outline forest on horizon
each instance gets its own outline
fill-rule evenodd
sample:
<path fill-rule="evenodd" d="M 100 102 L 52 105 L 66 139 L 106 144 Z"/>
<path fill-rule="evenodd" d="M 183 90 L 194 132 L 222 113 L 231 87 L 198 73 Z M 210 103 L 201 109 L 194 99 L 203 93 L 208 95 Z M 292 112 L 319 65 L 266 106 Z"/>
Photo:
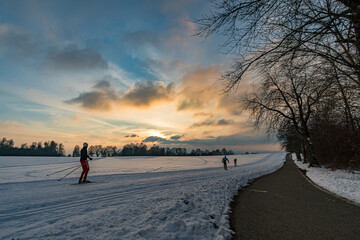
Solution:
<path fill-rule="evenodd" d="M 105 146 L 99 145 L 89 146 L 88 153 L 91 156 L 101 156 L 105 157 L 116 156 L 198 156 L 221 155 L 234 155 L 234 152 L 225 148 L 213 150 L 203 150 L 199 148 L 194 149 L 189 152 L 188 153 L 186 148 L 172 148 L 155 145 L 149 148 L 144 143 L 131 143 L 126 145 L 121 149 L 114 146 Z M 0 141 L 0 156 L 66 156 L 64 145 L 62 143 L 58 143 L 54 141 L 34 142 L 29 146 L 25 143 L 21 144 L 20 147 L 15 147 L 13 139 L 6 139 L 4 136 Z M 80 146 L 76 145 L 73 150 L 72 154 L 67 154 L 68 157 L 80 157 Z"/>

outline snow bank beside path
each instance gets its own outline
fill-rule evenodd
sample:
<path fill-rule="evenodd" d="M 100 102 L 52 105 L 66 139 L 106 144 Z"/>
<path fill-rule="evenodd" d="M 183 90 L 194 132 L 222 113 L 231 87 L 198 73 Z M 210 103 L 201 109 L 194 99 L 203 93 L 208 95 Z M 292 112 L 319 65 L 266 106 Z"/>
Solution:
<path fill-rule="evenodd" d="M 281 153 L 231 156 L 230 161 L 237 156 L 238 162 L 237 168 L 230 165 L 228 172 L 221 167 L 221 157 L 195 157 L 173 160 L 169 161 L 166 157 L 153 159 L 158 163 L 145 168 L 143 172 L 124 174 L 109 174 L 105 161 L 115 161 L 116 159 L 100 159 L 92 168 L 97 172 L 97 176 L 90 175 L 90 179 L 99 183 L 79 185 L 72 185 L 78 178 L 65 179 L 63 183 L 52 180 L 40 180 L 40 176 L 36 176 L 37 181 L 27 181 L 21 182 L 19 177 L 14 178 L 12 182 L 0 183 L 0 239 L 122 239 L 197 239 L 231 239 L 231 233 L 228 218 L 229 204 L 239 188 L 245 186 L 251 180 L 275 171 L 283 165 L 285 154 Z M 127 166 L 131 165 L 135 169 L 137 158 L 127 160 L 119 159 Z M 185 162 L 195 164 L 192 166 L 184 166 Z M 47 166 L 49 172 L 55 169 Z M 46 169 L 41 164 L 40 169 Z M 30 178 L 24 176 L 24 181 Z M 102 169 L 100 162 L 104 162 Z M 36 171 L 36 166 L 31 171 Z M 18 168 L 12 168 L 14 172 Z M 172 171 L 175 166 L 176 171 Z"/>
<path fill-rule="evenodd" d="M 327 190 L 337 195 L 345 198 L 360 204 L 360 172 L 351 173 L 347 170 L 337 170 L 331 171 L 333 170 L 323 167 L 313 167 L 309 168 L 307 164 L 294 160 L 295 164 L 301 169 L 306 170 L 306 176 L 310 178 L 314 183 Z M 294 155 L 292 159 L 297 159 Z"/>

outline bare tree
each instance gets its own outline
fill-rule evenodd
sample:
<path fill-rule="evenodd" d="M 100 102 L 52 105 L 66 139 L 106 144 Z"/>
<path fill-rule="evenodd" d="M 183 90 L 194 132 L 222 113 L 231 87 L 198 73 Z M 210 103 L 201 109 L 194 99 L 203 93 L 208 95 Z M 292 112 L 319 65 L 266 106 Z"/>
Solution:
<path fill-rule="evenodd" d="M 252 67 L 262 67 L 276 64 L 279 60 L 291 58 L 295 55 L 299 57 L 305 57 L 311 55 L 319 56 L 333 63 L 335 67 L 360 87 L 360 0 L 290 0 L 286 1 L 278 0 L 212 0 L 212 9 L 209 14 L 196 21 L 200 27 L 198 32 L 199 36 L 207 37 L 215 33 L 220 33 L 226 37 L 224 45 L 227 51 L 235 54 L 234 64 L 222 78 L 228 80 L 225 91 L 230 91 L 241 79 L 244 73 Z"/>
<path fill-rule="evenodd" d="M 244 108 L 249 111 L 252 119 L 257 127 L 264 126 L 270 135 L 277 132 L 285 126 L 291 126 L 302 144 L 304 151 L 304 155 L 311 165 L 318 165 L 310 137 L 310 120 L 317 104 L 326 99 L 327 95 L 334 84 L 327 76 L 322 69 L 323 64 L 309 65 L 305 65 L 301 62 L 283 63 L 274 70 L 267 72 L 262 82 L 249 94 L 243 98 Z"/>
<path fill-rule="evenodd" d="M 75 146 L 73 150 L 72 156 L 75 157 L 79 157 L 80 155 L 80 146 L 79 145 L 75 145 Z"/>
<path fill-rule="evenodd" d="M 296 132 L 292 126 L 291 122 L 287 122 L 285 121 L 284 123 L 285 125 L 279 128 L 277 134 L 277 138 L 281 144 L 282 148 L 286 151 L 290 153 L 295 153 L 298 161 L 301 161 L 301 157 L 300 153 L 303 152 L 301 139 L 298 137 L 298 133 Z"/>
<path fill-rule="evenodd" d="M 95 147 L 94 146 L 90 146 L 88 150 L 89 157 L 90 156 L 96 155 L 95 154 Z"/>
<path fill-rule="evenodd" d="M 58 154 L 61 156 L 65 156 L 65 149 L 63 144 L 61 142 L 58 146 Z"/>
<path fill-rule="evenodd" d="M 94 148 L 95 153 L 98 158 L 101 154 L 103 150 L 103 149 L 102 145 L 95 145 Z"/>

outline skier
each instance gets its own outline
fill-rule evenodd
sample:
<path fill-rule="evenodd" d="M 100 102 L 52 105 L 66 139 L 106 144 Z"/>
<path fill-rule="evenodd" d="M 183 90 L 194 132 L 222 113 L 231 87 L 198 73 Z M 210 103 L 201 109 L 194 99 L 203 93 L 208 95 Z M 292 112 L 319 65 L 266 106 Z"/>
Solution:
<path fill-rule="evenodd" d="M 224 165 L 224 169 L 227 170 L 227 162 L 229 162 L 229 161 L 226 156 L 226 154 L 223 159 L 222 160 L 222 161 Z"/>
<path fill-rule="evenodd" d="M 89 166 L 87 159 L 91 160 L 93 159 L 89 157 L 87 153 L 87 149 L 88 145 L 85 141 L 85 143 L 83 143 L 83 148 L 81 150 L 80 162 L 83 170 L 80 177 L 79 181 L 79 185 L 81 183 L 90 183 L 90 181 L 86 180 L 87 176 L 88 173 L 90 169 Z"/>
<path fill-rule="evenodd" d="M 237 159 L 235 157 L 234 161 L 234 165 L 236 168 L 237 164 Z"/>

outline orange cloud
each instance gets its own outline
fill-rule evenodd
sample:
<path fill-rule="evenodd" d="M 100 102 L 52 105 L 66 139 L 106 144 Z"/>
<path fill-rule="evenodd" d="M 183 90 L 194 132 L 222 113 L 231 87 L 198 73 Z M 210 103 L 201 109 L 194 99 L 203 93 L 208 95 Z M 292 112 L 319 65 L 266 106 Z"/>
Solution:
<path fill-rule="evenodd" d="M 211 117 L 214 115 L 210 113 L 198 112 L 199 113 L 195 113 L 194 112 L 193 117 Z"/>
<path fill-rule="evenodd" d="M 164 101 L 167 102 L 172 101 L 175 95 L 174 86 L 173 82 L 167 85 L 159 83 L 148 82 L 144 83 L 138 82 L 121 98 L 121 104 L 127 106 L 131 106 L 141 108 L 146 108 L 151 106 L 152 104 L 157 103 Z"/>
<path fill-rule="evenodd" d="M 218 120 L 207 119 L 207 120 L 200 122 L 198 122 L 193 124 L 188 128 L 196 128 L 206 126 L 222 126 L 231 125 L 235 124 L 235 121 L 231 120 L 222 119 Z"/>
<path fill-rule="evenodd" d="M 216 67 L 212 67 L 205 69 L 199 69 L 189 73 L 183 78 L 181 86 L 180 99 L 177 108 L 178 111 L 188 110 L 201 109 L 205 107 L 210 101 L 218 97 L 219 93 L 216 82 L 220 75 L 219 69 Z"/>
<path fill-rule="evenodd" d="M 110 82 L 104 80 L 100 81 L 94 86 L 92 91 L 84 92 L 77 97 L 64 101 L 68 104 L 80 104 L 83 109 L 101 111 L 111 111 L 116 106 L 142 108 L 147 108 L 156 103 L 172 101 L 175 96 L 174 83 L 167 84 L 148 82 L 145 83 L 139 82 L 135 84 L 123 95 L 113 89 Z"/>
<path fill-rule="evenodd" d="M 239 115 L 242 113 L 241 108 L 241 104 L 240 99 L 238 95 L 233 94 L 229 93 L 231 94 L 224 94 L 219 97 L 216 108 L 219 109 L 225 110 L 226 112 L 231 114 L 234 115 Z"/>
<path fill-rule="evenodd" d="M 16 121 L 8 121 L 10 120 L 3 122 L 0 124 L 0 128 L 6 129 L 13 128 L 18 129 L 23 127 L 25 126 L 21 124 Z"/>

